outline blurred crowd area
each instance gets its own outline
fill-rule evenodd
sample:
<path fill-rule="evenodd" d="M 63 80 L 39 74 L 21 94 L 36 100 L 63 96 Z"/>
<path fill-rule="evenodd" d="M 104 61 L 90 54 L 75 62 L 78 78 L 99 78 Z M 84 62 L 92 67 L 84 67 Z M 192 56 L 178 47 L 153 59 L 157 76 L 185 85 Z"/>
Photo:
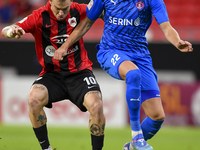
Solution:
<path fill-rule="evenodd" d="M 32 13 L 33 10 L 37 9 L 42 6 L 47 5 L 45 4 L 49 1 L 47 0 L 0 0 L 0 24 L 6 24 L 13 23 L 22 19 L 28 15 Z M 77 2 L 83 3 L 88 1 L 80 0 L 74 0 Z"/>
<path fill-rule="evenodd" d="M 178 26 L 200 26 L 200 12 L 199 14 L 200 6 L 200 0 L 192 0 L 188 1 L 180 0 L 164 0 L 165 4 L 166 4 L 170 20 L 173 25 Z M 0 22 L 1 24 L 8 23 L 6 24 L 13 23 L 17 21 L 18 21 L 29 14 L 34 10 L 42 6 L 46 5 L 46 4 L 48 0 L 0 0 Z M 80 3 L 84 3 L 88 4 L 89 0 L 73 0 L 76 2 Z"/>
<path fill-rule="evenodd" d="M 30 14 L 33 10 L 38 8 L 46 4 L 48 0 L 0 0 L 0 24 L 6 24 L 13 23 L 20 20 L 21 19 Z"/>
<path fill-rule="evenodd" d="M 171 24 L 179 33 L 182 38 L 185 39 L 192 41 L 199 42 L 200 40 L 200 12 L 199 14 L 200 8 L 200 0 L 191 0 L 187 1 L 183 0 L 162 0 L 164 1 L 167 8 L 169 19 Z M 47 5 L 45 4 L 49 1 L 47 0 L 0 0 L 0 29 L 4 27 L 5 25 L 12 24 L 18 21 L 19 21 L 28 15 L 32 13 L 33 10 L 37 9 L 42 6 Z M 150 28 L 148 36 L 149 41 L 164 41 L 166 40 L 161 31 L 158 27 L 158 23 L 154 19 Z M 97 20 L 93 26 L 93 29 L 96 31 L 102 29 L 103 23 L 103 22 Z M 89 35 L 91 41 L 93 36 L 97 39 L 99 40 L 102 34 L 102 30 L 101 33 L 100 31 L 97 38 L 97 34 L 91 35 Z M 75 2 L 88 4 L 90 0 L 72 0 Z"/>

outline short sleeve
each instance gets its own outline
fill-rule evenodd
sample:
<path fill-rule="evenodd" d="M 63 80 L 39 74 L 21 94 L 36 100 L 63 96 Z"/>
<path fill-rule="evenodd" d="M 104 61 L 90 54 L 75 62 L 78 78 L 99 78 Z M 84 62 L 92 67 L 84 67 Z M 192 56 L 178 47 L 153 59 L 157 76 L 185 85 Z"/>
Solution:
<path fill-rule="evenodd" d="M 15 24 L 19 26 L 27 33 L 32 33 L 33 34 L 34 33 L 35 25 L 35 18 L 34 14 L 32 14 L 26 17 L 20 21 L 16 23 Z"/>
<path fill-rule="evenodd" d="M 101 14 L 103 10 L 103 6 L 104 8 L 103 3 L 101 0 L 90 0 L 89 4 L 88 5 L 86 10 L 87 16 L 90 20 L 94 21 L 99 18 L 99 17 Z"/>
<path fill-rule="evenodd" d="M 169 20 L 165 4 L 164 4 L 163 0 L 150 0 L 151 9 L 152 13 L 156 20 L 158 24 L 160 24 L 164 22 L 169 21 Z"/>

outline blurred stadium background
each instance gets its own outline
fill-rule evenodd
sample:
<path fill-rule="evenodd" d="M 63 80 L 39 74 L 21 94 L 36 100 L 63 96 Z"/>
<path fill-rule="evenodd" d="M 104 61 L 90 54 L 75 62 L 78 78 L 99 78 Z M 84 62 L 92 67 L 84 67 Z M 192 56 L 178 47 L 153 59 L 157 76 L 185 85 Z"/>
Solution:
<path fill-rule="evenodd" d="M 147 38 L 149 42 L 149 47 L 153 61 L 154 67 L 158 74 L 158 80 L 160 87 L 163 104 L 166 114 L 165 122 L 162 129 L 149 143 L 153 145 L 155 150 L 199 150 L 200 144 L 200 66 L 200 7 L 200 0 L 191 0 L 187 1 L 181 0 L 164 0 L 167 8 L 171 24 L 178 32 L 183 40 L 188 40 L 193 44 L 194 52 L 190 53 L 181 53 L 173 46 L 167 42 L 161 30 L 158 25 L 154 20 L 147 34 Z M 40 149 L 38 144 L 33 134 L 28 116 L 27 98 L 31 84 L 37 77 L 41 69 L 37 59 L 35 51 L 34 40 L 30 34 L 27 34 L 19 40 L 13 39 L 7 39 L 0 35 L 0 131 L 0 150 L 33 150 Z M 103 30 L 103 21 L 97 20 L 89 32 L 84 37 L 85 43 L 85 47 L 88 52 L 89 57 L 93 63 L 94 72 L 101 87 L 104 100 L 104 111 L 107 119 L 107 123 L 105 145 L 105 150 L 115 149 L 120 150 L 124 143 L 130 140 L 130 131 L 125 96 L 125 84 L 112 78 L 102 71 L 96 59 L 96 51 L 95 46 L 99 43 Z M 70 102 L 64 101 L 55 104 L 52 110 L 47 110 L 49 133 L 53 145 L 58 146 L 58 150 L 67 149 L 77 149 L 86 150 L 90 149 L 90 139 L 89 132 L 87 128 L 88 122 L 88 113 L 82 113 Z M 16 22 L 22 19 L 29 14 L 35 9 L 46 4 L 47 0 L 0 0 L 0 30 L 5 26 Z M 90 0 L 74 0 L 79 3 L 88 3 Z M 141 110 L 141 119 L 145 118 L 144 110 Z M 81 138 L 79 144 L 75 143 L 77 137 Z"/>

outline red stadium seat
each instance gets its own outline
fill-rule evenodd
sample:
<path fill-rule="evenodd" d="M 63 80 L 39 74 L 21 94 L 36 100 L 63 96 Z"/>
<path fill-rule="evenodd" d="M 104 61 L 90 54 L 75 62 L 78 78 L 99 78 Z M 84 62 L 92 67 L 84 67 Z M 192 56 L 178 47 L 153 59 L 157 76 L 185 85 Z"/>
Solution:
<path fill-rule="evenodd" d="M 185 27 L 192 26 L 198 26 L 200 21 L 200 17 L 199 13 L 200 9 L 200 0 L 191 0 L 187 1 L 181 0 L 164 0 L 164 1 L 166 5 L 167 9 L 171 24 L 174 26 L 187 26 Z"/>

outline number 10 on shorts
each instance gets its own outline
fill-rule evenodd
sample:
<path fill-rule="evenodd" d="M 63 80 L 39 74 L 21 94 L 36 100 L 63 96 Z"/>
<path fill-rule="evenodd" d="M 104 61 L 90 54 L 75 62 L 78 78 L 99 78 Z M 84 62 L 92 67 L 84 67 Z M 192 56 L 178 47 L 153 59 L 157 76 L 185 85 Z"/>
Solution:
<path fill-rule="evenodd" d="M 93 85 L 97 84 L 97 83 L 94 77 L 86 77 L 82 80 L 85 81 L 86 81 L 87 85 Z"/>

